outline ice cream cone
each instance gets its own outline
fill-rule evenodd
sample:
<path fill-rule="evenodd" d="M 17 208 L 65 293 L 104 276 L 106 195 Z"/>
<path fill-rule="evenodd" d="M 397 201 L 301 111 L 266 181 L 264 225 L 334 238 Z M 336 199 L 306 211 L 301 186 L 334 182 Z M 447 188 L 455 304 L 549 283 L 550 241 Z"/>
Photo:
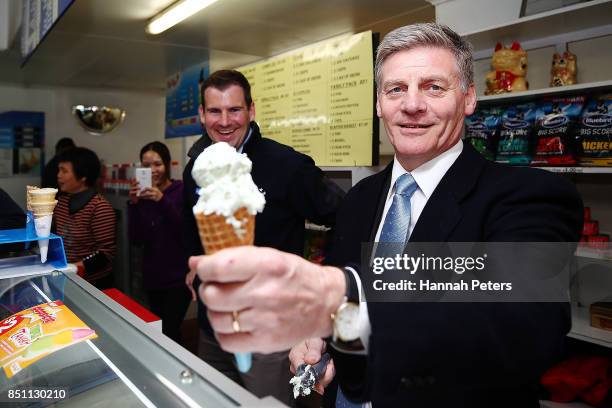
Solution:
<path fill-rule="evenodd" d="M 223 249 L 236 246 L 247 245 L 252 245 L 254 241 L 255 215 L 249 213 L 247 209 L 243 207 L 234 212 L 234 217 L 241 222 L 242 227 L 238 233 L 232 225 L 226 221 L 226 217 L 215 214 L 206 215 L 202 213 L 196 213 L 195 215 L 198 227 L 200 238 L 206 254 L 212 254 Z"/>
<path fill-rule="evenodd" d="M 37 237 L 48 237 L 50 233 L 53 215 L 53 211 L 57 203 L 57 199 L 52 201 L 44 202 L 32 202 L 31 204 L 34 217 L 34 224 Z M 49 239 L 43 239 L 38 241 L 40 252 L 41 262 L 45 263 L 47 259 L 48 247 Z"/>
<path fill-rule="evenodd" d="M 255 213 L 262 212 L 265 204 L 265 198 L 263 192 L 258 189 L 251 176 L 252 163 L 246 155 L 237 152 L 235 148 L 224 142 L 217 142 L 205 149 L 198 157 L 194 163 L 191 174 L 200 188 L 198 201 L 192 209 L 197 223 L 200 237 L 205 253 L 209 255 L 226 248 L 244 245 L 252 245 L 254 241 Z M 243 373 L 249 371 L 252 361 L 252 353 L 235 353 L 236 361 L 239 371 Z M 235 322 L 238 327 L 235 331 L 241 331 L 236 319 Z"/>
<path fill-rule="evenodd" d="M 39 189 L 34 189 L 27 192 L 30 198 L 31 204 L 39 203 L 43 203 L 55 201 L 55 197 L 58 191 L 57 189 L 53 188 L 43 188 Z"/>
<path fill-rule="evenodd" d="M 33 214 L 35 218 L 38 217 L 53 214 L 54 209 L 57 204 L 58 200 L 54 200 L 46 202 L 32 202 L 31 205 Z"/>
<path fill-rule="evenodd" d="M 38 188 L 40 187 L 27 185 L 26 188 L 26 206 L 28 211 L 32 211 L 31 204 L 31 192 L 34 190 L 40 189 Z"/>

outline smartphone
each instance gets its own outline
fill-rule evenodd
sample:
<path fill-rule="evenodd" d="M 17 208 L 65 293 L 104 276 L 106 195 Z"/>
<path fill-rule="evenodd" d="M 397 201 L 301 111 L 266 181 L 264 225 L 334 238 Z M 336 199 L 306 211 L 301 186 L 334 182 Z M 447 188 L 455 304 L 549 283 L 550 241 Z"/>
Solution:
<path fill-rule="evenodd" d="M 135 168 L 135 176 L 136 180 L 139 184 L 139 194 L 146 188 L 152 188 L 152 173 L 150 168 Z"/>

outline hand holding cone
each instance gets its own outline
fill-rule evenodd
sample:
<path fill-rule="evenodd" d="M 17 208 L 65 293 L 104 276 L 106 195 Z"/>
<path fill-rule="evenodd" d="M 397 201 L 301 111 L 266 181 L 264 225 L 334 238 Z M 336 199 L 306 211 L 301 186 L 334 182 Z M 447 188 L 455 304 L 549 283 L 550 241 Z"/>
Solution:
<path fill-rule="evenodd" d="M 250 173 L 253 164 L 246 155 L 238 153 L 233 147 L 223 142 L 217 142 L 205 149 L 197 158 L 192 169 L 192 177 L 201 188 L 199 192 L 200 197 L 193 210 L 197 223 L 200 237 L 205 253 L 209 255 L 226 248 L 243 245 L 254 245 L 255 214 L 263 210 L 265 199 L 263 194 L 254 183 Z M 251 366 L 252 357 L 251 353 L 235 353 L 238 369 L 242 372 L 248 372 Z M 237 317 L 239 311 L 234 311 L 234 330 L 239 333 L 240 329 Z"/>

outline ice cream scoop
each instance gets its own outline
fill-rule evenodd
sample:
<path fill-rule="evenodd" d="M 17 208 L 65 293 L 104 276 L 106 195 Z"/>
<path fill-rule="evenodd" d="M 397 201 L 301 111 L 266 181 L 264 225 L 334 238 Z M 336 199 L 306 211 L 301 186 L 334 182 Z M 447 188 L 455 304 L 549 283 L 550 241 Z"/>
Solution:
<path fill-rule="evenodd" d="M 325 373 L 326 369 L 331 357 L 328 353 L 323 353 L 319 362 L 313 365 L 305 364 L 300 365 L 296 370 L 296 375 L 289 381 L 293 386 L 294 399 L 300 396 L 308 396 Z"/>
<path fill-rule="evenodd" d="M 218 142 L 205 149 L 198 157 L 194 163 L 192 174 L 194 180 L 200 188 L 198 201 L 193 208 L 194 214 L 201 213 L 205 215 L 214 214 L 225 217 L 225 221 L 233 227 L 237 235 L 244 235 L 243 221 L 235 217 L 235 213 L 243 207 L 247 213 L 254 215 L 262 211 L 265 204 L 265 198 L 263 194 L 254 183 L 250 173 L 252 165 L 250 159 L 244 154 L 240 154 L 231 146 L 224 142 Z"/>

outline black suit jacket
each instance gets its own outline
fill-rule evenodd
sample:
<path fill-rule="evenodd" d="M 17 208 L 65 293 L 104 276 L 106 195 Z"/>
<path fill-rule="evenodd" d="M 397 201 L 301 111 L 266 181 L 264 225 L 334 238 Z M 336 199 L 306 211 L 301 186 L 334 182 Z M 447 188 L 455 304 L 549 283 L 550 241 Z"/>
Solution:
<path fill-rule="evenodd" d="M 252 162 L 251 174 L 255 184 L 264 191 L 266 202 L 263 212 L 256 214 L 254 245 L 259 246 L 270 247 L 302 256 L 304 252 L 305 218 L 317 224 L 334 226 L 337 212 L 345 192 L 327 178 L 310 157 L 296 151 L 290 147 L 262 137 L 256 122 L 251 122 L 252 134 L 242 150 Z M 205 133 L 189 151 L 190 160 L 183 173 L 184 190 L 184 241 L 188 256 L 202 254 L 203 251 L 192 209 L 199 197 L 196 193 L 196 185 L 191 174 L 194 161 L 204 149 L 211 144 L 210 138 Z M 212 333 L 204 311 L 203 303 L 198 301 L 200 327 Z M 200 284 L 197 279 L 194 283 L 195 288 Z"/>
<path fill-rule="evenodd" d="M 552 303 L 367 303 L 372 330 L 367 358 L 333 352 L 339 381 L 348 397 L 359 400 L 372 400 L 375 407 L 536 407 L 538 376 L 558 358 L 571 323 L 569 304 Z M 504 166 L 485 160 L 466 142 L 461 154 L 440 182 L 424 208 L 410 238 L 410 242 L 577 242 L 582 228 L 582 202 L 573 185 L 563 178 L 542 170 Z M 390 183 L 392 164 L 385 170 L 358 183 L 347 195 L 339 212 L 335 242 L 328 262 L 337 265 L 360 264 L 361 242 L 373 242 L 379 224 Z"/>

